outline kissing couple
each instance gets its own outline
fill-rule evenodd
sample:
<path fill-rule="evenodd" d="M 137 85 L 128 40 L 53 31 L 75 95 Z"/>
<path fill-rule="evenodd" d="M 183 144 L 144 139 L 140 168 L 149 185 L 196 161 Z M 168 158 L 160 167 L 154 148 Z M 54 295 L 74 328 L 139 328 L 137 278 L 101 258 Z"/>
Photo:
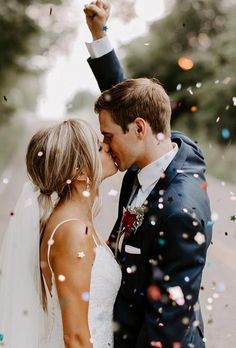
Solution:
<path fill-rule="evenodd" d="M 120 63 L 108 40 L 106 28 L 110 7 L 105 3 L 99 0 L 85 6 L 86 19 L 94 41 L 87 45 L 91 55 L 88 61 L 102 92 L 95 104 L 104 140 L 100 142 L 95 132 L 85 121 L 70 119 L 37 132 L 30 141 L 26 156 L 26 163 L 29 180 L 24 186 L 8 228 L 1 252 L 0 297 L 0 340 L 6 348 L 173 348 L 204 348 L 205 344 L 199 298 L 202 274 L 212 233 L 210 205 L 206 189 L 205 166 L 203 155 L 197 145 L 182 133 L 170 131 L 171 111 L 170 100 L 161 84 L 155 79 L 142 78 L 125 80 Z M 125 173 L 121 188 L 117 221 L 106 244 L 94 228 L 93 221 L 99 209 L 100 184 L 106 178 L 116 173 L 118 169 Z"/>

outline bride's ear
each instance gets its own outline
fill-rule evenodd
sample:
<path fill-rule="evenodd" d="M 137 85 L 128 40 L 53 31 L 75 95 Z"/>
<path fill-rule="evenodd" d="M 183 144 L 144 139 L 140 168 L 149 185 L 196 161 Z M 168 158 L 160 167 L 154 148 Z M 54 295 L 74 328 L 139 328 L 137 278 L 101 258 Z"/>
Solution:
<path fill-rule="evenodd" d="M 86 182 L 86 181 L 88 177 L 88 175 L 86 171 L 85 170 L 81 170 L 83 171 L 79 174 L 75 174 L 75 177 L 77 181 Z"/>

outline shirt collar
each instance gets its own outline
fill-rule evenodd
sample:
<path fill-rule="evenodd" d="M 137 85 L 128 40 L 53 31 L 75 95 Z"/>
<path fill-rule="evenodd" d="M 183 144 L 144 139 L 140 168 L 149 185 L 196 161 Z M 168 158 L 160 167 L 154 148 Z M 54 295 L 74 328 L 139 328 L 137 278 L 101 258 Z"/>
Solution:
<path fill-rule="evenodd" d="M 166 169 L 174 158 L 178 151 L 178 146 L 176 143 L 172 143 L 173 149 L 158 159 L 152 162 L 140 170 L 138 174 L 137 174 L 140 185 L 143 192 L 149 187 L 159 180 L 161 176 L 161 175 Z"/>

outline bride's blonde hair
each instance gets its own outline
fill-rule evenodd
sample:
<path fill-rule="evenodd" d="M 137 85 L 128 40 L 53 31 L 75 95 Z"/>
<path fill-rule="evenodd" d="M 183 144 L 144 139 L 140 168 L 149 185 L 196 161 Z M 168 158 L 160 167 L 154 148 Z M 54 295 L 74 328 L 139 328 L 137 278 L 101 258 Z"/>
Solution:
<path fill-rule="evenodd" d="M 29 144 L 26 157 L 26 162 L 28 174 L 39 193 L 38 197 L 40 212 L 40 232 L 42 233 L 55 206 L 52 199 L 53 194 L 58 196 L 57 203 L 61 200 L 69 197 L 71 190 L 71 183 L 75 174 L 79 175 L 83 170 L 87 171 L 90 181 L 91 189 L 98 194 L 100 185 L 102 178 L 102 170 L 100 158 L 98 150 L 98 138 L 95 132 L 87 122 L 80 120 L 70 119 L 53 126 L 39 131 L 33 136 Z"/>
<path fill-rule="evenodd" d="M 27 172 L 36 188 L 39 192 L 38 198 L 40 214 L 40 232 L 42 240 L 44 230 L 49 219 L 56 205 L 62 200 L 70 197 L 71 185 L 74 178 L 79 175 L 86 169 L 90 182 L 90 189 L 99 196 L 99 187 L 102 180 L 102 167 L 98 150 L 98 138 L 94 130 L 85 121 L 70 119 L 53 126 L 39 131 L 33 136 L 28 146 L 26 157 Z M 44 310 L 47 310 L 47 303 L 46 292 L 41 272 L 42 298 L 42 303 Z M 58 197 L 56 201 L 53 201 L 53 194 Z"/>

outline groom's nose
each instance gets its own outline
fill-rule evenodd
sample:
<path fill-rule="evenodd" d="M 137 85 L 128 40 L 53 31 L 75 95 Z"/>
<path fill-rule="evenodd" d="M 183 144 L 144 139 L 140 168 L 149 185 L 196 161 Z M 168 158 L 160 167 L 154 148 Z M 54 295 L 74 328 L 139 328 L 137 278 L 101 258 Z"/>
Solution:
<path fill-rule="evenodd" d="M 106 152 L 110 152 L 110 146 L 106 143 L 104 141 L 103 145 L 104 149 Z"/>

